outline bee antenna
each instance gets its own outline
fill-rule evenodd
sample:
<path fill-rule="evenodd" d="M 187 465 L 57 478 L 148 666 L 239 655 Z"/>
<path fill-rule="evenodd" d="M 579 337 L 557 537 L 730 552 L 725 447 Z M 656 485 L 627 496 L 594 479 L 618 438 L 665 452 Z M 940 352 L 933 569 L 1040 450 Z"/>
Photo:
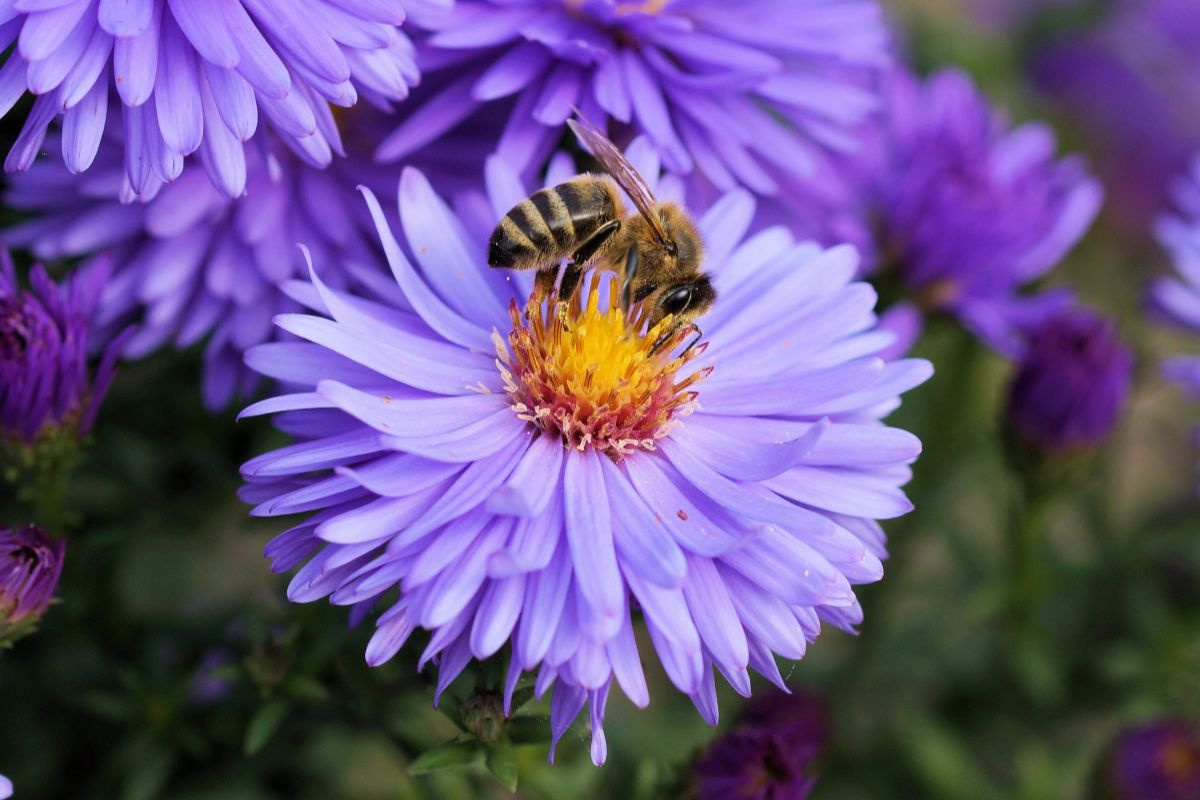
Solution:
<path fill-rule="evenodd" d="M 636 244 L 631 246 L 626 258 L 624 280 L 622 292 L 622 298 L 623 306 L 626 310 L 630 309 L 632 303 L 633 283 L 638 267 L 638 250 Z"/>

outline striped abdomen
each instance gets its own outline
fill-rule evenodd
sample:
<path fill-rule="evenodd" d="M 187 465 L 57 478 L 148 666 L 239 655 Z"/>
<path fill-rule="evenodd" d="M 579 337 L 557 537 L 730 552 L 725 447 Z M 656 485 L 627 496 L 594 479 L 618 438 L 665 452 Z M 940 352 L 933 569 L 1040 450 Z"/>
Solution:
<path fill-rule="evenodd" d="M 550 266 L 571 255 L 603 225 L 616 218 L 619 212 L 615 192 L 607 178 L 584 175 L 550 188 L 539 190 L 509 211 L 494 230 L 489 243 L 488 263 L 491 267 L 524 269 Z"/>

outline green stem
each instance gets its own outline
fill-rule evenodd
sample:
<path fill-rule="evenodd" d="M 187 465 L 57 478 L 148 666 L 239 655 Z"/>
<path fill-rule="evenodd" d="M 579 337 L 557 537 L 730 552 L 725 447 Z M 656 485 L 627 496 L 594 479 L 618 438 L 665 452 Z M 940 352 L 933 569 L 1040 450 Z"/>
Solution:
<path fill-rule="evenodd" d="M 35 483 L 32 501 L 34 509 L 34 521 L 56 539 L 65 535 L 67 520 L 65 508 L 65 493 L 67 470 L 58 464 L 41 466 Z"/>

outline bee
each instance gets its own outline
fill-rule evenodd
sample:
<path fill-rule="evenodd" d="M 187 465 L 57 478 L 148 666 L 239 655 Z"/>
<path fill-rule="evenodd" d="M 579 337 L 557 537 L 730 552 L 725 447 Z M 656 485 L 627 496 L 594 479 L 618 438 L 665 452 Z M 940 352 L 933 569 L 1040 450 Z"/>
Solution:
<path fill-rule="evenodd" d="M 717 297 L 709 277 L 701 270 L 704 249 L 698 230 L 686 211 L 676 203 L 656 201 L 643 178 L 615 145 L 580 114 L 567 122 L 583 145 L 590 150 L 606 174 L 584 174 L 549 188 L 541 189 L 512 208 L 499 222 L 489 241 L 488 266 L 509 269 L 538 269 L 537 283 L 548 291 L 553 285 L 562 261 L 568 259 L 560 284 L 558 297 L 569 301 L 586 267 L 594 262 L 608 267 L 622 276 L 621 305 L 626 310 L 645 302 L 651 328 L 670 315 L 673 325 L 655 344 L 656 350 L 682 327 L 690 326 L 697 335 L 688 346 L 689 350 L 703 335 L 694 321 L 709 310 Z M 627 213 L 617 187 L 626 192 L 638 213 Z"/>

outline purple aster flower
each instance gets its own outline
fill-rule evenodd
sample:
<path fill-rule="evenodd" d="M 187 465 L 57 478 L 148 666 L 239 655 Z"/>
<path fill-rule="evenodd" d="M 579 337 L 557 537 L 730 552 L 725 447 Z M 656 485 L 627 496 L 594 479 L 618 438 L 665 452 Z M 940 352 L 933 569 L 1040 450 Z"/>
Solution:
<path fill-rule="evenodd" d="M 1011 355 L 1019 349 L 1019 330 L 1063 307 L 1069 298 L 1059 291 L 1026 298 L 1019 290 L 1042 277 L 1063 258 L 1089 227 L 1101 203 L 1101 189 L 1076 158 L 1055 159 L 1055 139 L 1050 127 L 1035 122 L 1013 129 L 961 71 L 943 69 L 922 82 L 898 70 L 888 82 L 886 110 L 873 154 L 856 166 L 863 178 L 863 212 L 873 231 L 876 269 L 891 270 L 925 309 L 951 314 L 993 347 Z"/>
<path fill-rule="evenodd" d="M 874 0 L 754 0 L 733 4 L 720 0 L 459 0 L 449 14 L 429 22 L 433 34 L 420 43 L 422 69 L 440 83 L 419 101 L 422 107 L 380 145 L 377 155 L 386 161 L 404 157 L 478 112 L 507 119 L 496 151 L 526 177 L 535 173 L 561 137 L 574 104 L 603 129 L 610 119 L 649 139 L 672 173 L 693 173 L 712 198 L 741 185 L 761 195 L 774 195 L 810 176 L 825 149 L 845 150 L 853 145 L 851 130 L 878 105 L 864 78 L 886 62 L 886 32 L 880 8 Z"/>
<path fill-rule="evenodd" d="M 139 194 L 152 177 L 168 182 L 180 176 L 186 156 L 197 152 L 214 184 L 228 196 L 240 196 L 247 183 L 243 143 L 256 134 L 260 112 L 301 157 L 318 167 L 329 164 L 332 152 L 343 152 L 331 106 L 354 106 L 360 94 L 377 105 L 404 98 L 418 77 L 412 43 L 398 30 L 406 7 L 420 15 L 448 4 L 442 0 L 227 0 L 204 2 L 173 0 L 11 0 L 0 6 L 0 51 L 11 48 L 0 70 L 0 112 L 7 113 L 26 91 L 36 96 L 23 129 L 4 162 L 7 171 L 28 169 L 41 149 L 50 122 L 61 116 L 63 161 L 70 172 L 82 172 L 92 165 L 110 116 L 120 121 L 124 141 L 123 178 Z M 115 90 L 119 111 L 108 103 Z"/>
<path fill-rule="evenodd" d="M 1006 413 L 1008 425 L 1024 443 L 1049 453 L 1069 453 L 1097 445 L 1111 433 L 1126 405 L 1132 380 L 1133 358 L 1130 349 L 1117 339 L 1114 323 L 1086 310 L 1073 308 L 1056 314 L 1029 330 L 1010 390 Z"/>
<path fill-rule="evenodd" d="M 91 170 L 75 176 L 56 162 L 42 162 L 12 180 L 6 203 L 33 216 L 0 235 L 6 244 L 29 248 L 45 259 L 88 256 L 90 261 L 111 257 L 116 268 L 100 299 L 96 324 L 107 330 L 134 322 L 138 328 L 123 350 L 126 357 L 140 357 L 170 342 L 186 348 L 208 335 L 204 395 L 210 408 L 226 406 L 235 394 L 248 392 L 257 379 L 243 367 L 244 349 L 273 337 L 272 315 L 297 307 L 277 287 L 304 270 L 297 243 L 305 244 L 320 262 L 335 267 L 325 277 L 341 286 L 375 283 L 384 292 L 386 271 L 373 226 L 354 187 L 359 184 L 381 188 L 394 186 L 400 169 L 380 169 L 365 157 L 389 116 L 362 107 L 342 116 L 347 140 L 368 142 L 323 170 L 314 168 L 268 134 L 246 149 L 247 189 L 244 197 L 231 199 L 215 187 L 198 164 L 189 163 L 172 183 L 150 176 L 140 203 L 130 203 L 119 144 L 107 140 Z M 445 173 L 453 169 L 453 160 L 474 147 L 481 162 L 485 150 L 462 137 L 454 137 L 423 150 L 422 161 Z"/>
<path fill-rule="evenodd" d="M 117 347 L 110 344 L 93 377 L 88 369 L 89 321 L 98 297 L 105 288 L 109 270 L 106 259 L 81 268 L 61 287 L 54 283 L 40 264 L 30 272 L 31 290 L 20 289 L 13 263 L 6 250 L 0 251 L 0 450 L 29 447 L 52 435 L 78 440 L 90 430 L 101 401 L 112 380 Z"/>
<path fill-rule="evenodd" d="M 13 786 L 11 780 L 4 775 L 0 775 L 0 800 L 6 800 L 12 796 L 13 792 Z"/>
<path fill-rule="evenodd" d="M 1111 10 L 1091 29 L 1073 32 L 1038 49 L 1029 64 L 1034 83 L 1068 114 L 1068 120 L 1084 129 L 1084 139 L 1096 157 L 1098 170 L 1108 188 L 1108 221 L 1140 234 L 1169 204 L 1169 186 L 1174 176 L 1185 169 L 1193 152 L 1200 148 L 1200 54 L 1194 44 L 1200 34 L 1200 6 L 1191 0 L 1121 0 L 1106 4 Z"/>
<path fill-rule="evenodd" d="M 490 198 L 462 199 L 453 212 L 418 170 L 405 170 L 398 193 L 404 246 L 395 240 L 373 195 L 368 198 L 402 301 L 358 299 L 327 286 L 316 269 L 314 313 L 280 316 L 276 324 L 303 342 L 268 343 L 249 350 L 248 363 L 288 385 L 290 393 L 252 405 L 244 415 L 273 414 L 298 442 L 245 463 L 245 497 L 259 517 L 313 512 L 266 548 L 278 572 L 301 566 L 289 585 L 289 599 L 351 605 L 360 616 L 388 597 L 365 655 L 372 666 L 390 660 L 418 627 L 432 632 L 419 663 L 439 662 L 438 696 L 472 659 L 489 658 L 511 642 L 505 706 L 523 671 L 535 671 L 538 696 L 552 690 L 550 721 L 556 742 L 585 705 L 590 706 L 593 761 L 604 761 L 603 711 L 613 680 L 639 708 L 650 701 L 633 625 L 640 617 L 669 679 L 714 725 L 718 715 L 714 667 L 744 696 L 750 693 L 749 667 L 783 686 L 773 655 L 799 659 L 824 622 L 850 630 L 862 617 L 852 586 L 881 578 L 885 538 L 877 520 L 902 515 L 912 508 L 901 489 L 921 446 L 913 436 L 880 423 L 905 391 L 930 377 L 928 362 L 877 358 L 895 337 L 875 329 L 875 291 L 854 279 L 858 259 L 852 248 L 819 249 L 777 227 L 745 238 L 756 207 L 750 193 L 734 190 L 698 219 L 719 301 L 703 321 L 708 343 L 679 354 L 686 329 L 655 350 L 659 328 L 646 332 L 614 305 L 610 273 L 586 275 L 577 303 L 559 307 L 532 291 L 532 275 L 486 268 L 487 229 L 527 192 L 514 171 L 499 157 L 488 163 Z"/>
<path fill-rule="evenodd" d="M 1200 796 L 1200 733 L 1192 723 L 1176 719 L 1159 721 L 1131 728 L 1123 732 L 1112 745 L 1108 754 L 1105 787 L 1114 800 L 1194 800 Z"/>
<path fill-rule="evenodd" d="M 711 745 L 691 768 L 696 800 L 724 800 L 728 798 L 744 798 L 748 800 L 804 800 L 816 784 L 816 778 L 810 774 L 812 763 L 820 754 L 828 738 L 827 713 L 820 699 L 808 694 L 780 695 L 771 693 L 751 701 L 744 710 L 737 725 Z"/>
<path fill-rule="evenodd" d="M 64 540 L 52 541 L 42 529 L 34 524 L 15 528 L 0 527 L 0 644 L 9 645 L 17 639 L 32 632 L 50 604 L 62 570 L 66 545 Z"/>
<path fill-rule="evenodd" d="M 1151 311 L 1161 319 L 1181 327 L 1200 333 L 1200 156 L 1193 161 L 1191 170 L 1185 178 L 1177 183 L 1175 194 L 1179 211 L 1178 215 L 1162 219 L 1159 225 L 1159 239 L 1172 255 L 1179 277 L 1160 278 L 1152 286 L 1150 292 Z M 1167 360 L 1164 369 L 1170 378 L 1200 395 L 1200 355 L 1180 355 Z"/>

